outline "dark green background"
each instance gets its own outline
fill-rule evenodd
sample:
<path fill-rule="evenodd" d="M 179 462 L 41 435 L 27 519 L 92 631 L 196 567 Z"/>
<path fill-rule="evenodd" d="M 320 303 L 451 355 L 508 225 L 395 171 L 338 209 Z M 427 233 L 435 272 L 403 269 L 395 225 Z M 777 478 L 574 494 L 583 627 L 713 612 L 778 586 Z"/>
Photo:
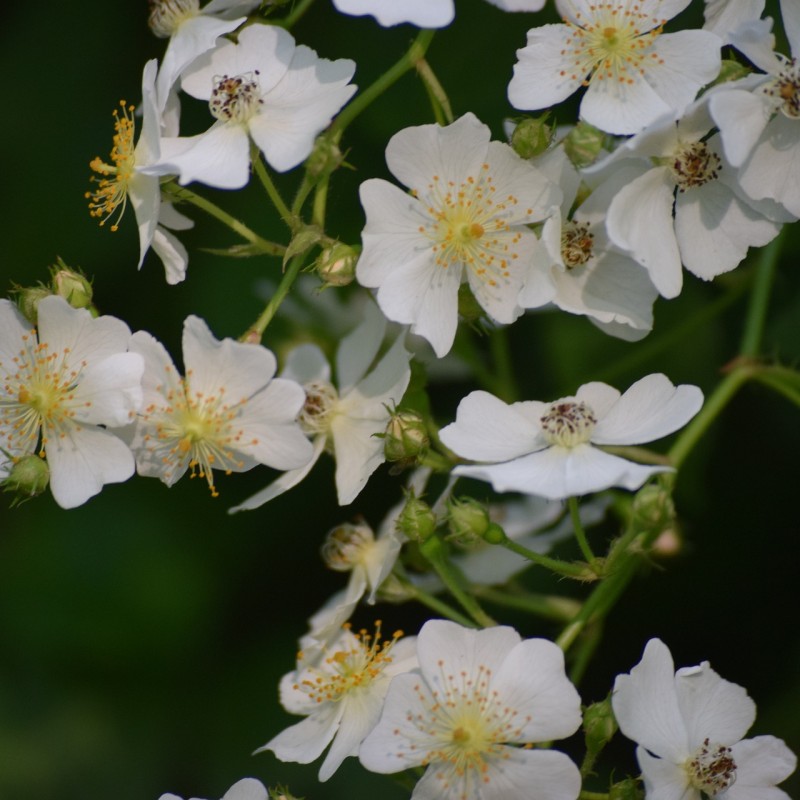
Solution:
<path fill-rule="evenodd" d="M 304 486 L 254 513 L 229 518 L 225 510 L 267 482 L 266 469 L 220 481 L 221 498 L 213 500 L 201 482 L 185 480 L 171 490 L 143 478 L 107 489 L 79 510 L 63 513 L 48 496 L 0 513 L 0 797 L 4 800 L 153 800 L 163 792 L 217 799 L 238 778 L 252 774 L 267 783 L 288 782 L 296 794 L 311 798 L 406 797 L 409 793 L 349 762 L 327 785 L 316 785 L 314 768 L 280 764 L 270 755 L 248 755 L 292 720 L 277 706 L 277 680 L 289 667 L 306 619 L 344 580 L 325 570 L 316 553 L 326 530 L 362 510 L 374 524 L 398 495 L 399 480 L 381 470 L 353 509 L 337 509 L 327 459 Z M 167 287 L 159 261 L 151 256 L 138 274 L 135 227 L 130 210 L 116 235 L 97 227 L 84 206 L 91 157 L 109 152 L 113 109 L 120 98 L 138 103 L 143 63 L 163 50 L 147 29 L 145 2 L 86 0 L 80 3 L 17 3 L 5 8 L 0 65 L 4 81 L 0 151 L 3 155 L 2 289 L 46 279 L 46 269 L 59 255 L 94 277 L 98 307 L 160 337 L 178 358 L 181 322 L 189 312 L 204 317 L 218 336 L 238 336 L 261 310 L 254 287 L 261 276 L 278 276 L 278 263 L 262 260 L 223 260 L 197 250 L 235 243 L 227 231 L 190 210 L 201 229 L 182 237 L 192 249 L 188 278 L 181 286 Z M 678 499 L 687 545 L 680 557 L 655 566 L 636 582 L 610 620 L 603 644 L 581 688 L 585 702 L 603 697 L 617 673 L 631 669 L 649 636 L 663 637 L 681 665 L 708 659 L 724 677 L 746 686 L 760 707 L 754 733 L 775 733 L 800 750 L 800 651 L 797 640 L 798 582 L 797 506 L 800 427 L 789 403 L 757 387 L 746 387 L 687 463 L 678 483 Z M 524 397 L 547 399 L 572 392 L 580 383 L 602 378 L 623 389 L 647 372 L 665 371 L 674 382 L 694 382 L 709 392 L 736 351 L 745 306 L 741 300 L 710 319 L 704 312 L 749 271 L 745 265 L 727 278 L 705 285 L 689 276 L 680 299 L 656 304 L 656 332 L 639 346 L 609 340 L 582 319 L 553 314 L 527 316 L 509 331 Z M 544 17 L 506 15 L 479 0 L 461 0 L 455 25 L 437 35 L 429 59 L 449 92 L 456 115 L 471 109 L 501 136 L 506 84 L 526 29 Z M 360 180 L 385 173 L 382 148 L 393 131 L 431 120 L 420 84 L 410 75 L 355 123 L 345 140 L 355 170 L 338 176 L 331 194 L 331 232 L 355 242 L 363 222 L 354 194 Z M 362 88 L 401 55 L 415 33 L 411 26 L 382 30 L 372 20 L 343 18 L 322 1 L 294 32 L 324 57 L 353 57 Z M 764 352 L 795 365 L 800 357 L 798 235 L 791 231 L 777 278 Z M 269 237 L 283 233 L 256 187 L 234 195 L 206 192 Z M 376 614 L 413 632 L 425 617 L 419 609 L 381 607 L 360 612 L 358 622 L 370 622 Z M 435 411 L 445 423 L 468 385 L 435 394 Z M 631 744 L 619 739 L 609 753 L 619 775 L 634 768 Z M 524 635 L 555 635 L 557 630 L 515 618 Z M 784 788 L 798 794 L 797 777 Z"/>

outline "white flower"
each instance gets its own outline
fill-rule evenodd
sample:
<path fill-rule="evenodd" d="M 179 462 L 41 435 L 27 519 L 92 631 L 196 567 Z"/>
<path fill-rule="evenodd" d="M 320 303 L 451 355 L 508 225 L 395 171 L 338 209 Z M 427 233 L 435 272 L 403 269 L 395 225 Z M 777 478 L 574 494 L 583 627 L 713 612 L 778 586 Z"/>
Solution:
<path fill-rule="evenodd" d="M 383 440 L 374 435 L 382 432 L 389 420 L 391 408 L 401 400 L 410 379 L 409 353 L 404 346 L 404 335 L 400 335 L 386 353 L 368 373 L 383 340 L 386 320 L 371 302 L 366 307 L 365 321 L 341 340 L 336 357 L 336 373 L 338 389 L 331 383 L 331 367 L 321 350 L 313 344 L 301 345 L 289 354 L 283 375 L 303 385 L 307 396 L 299 421 L 314 439 L 312 459 L 302 467 L 289 471 L 264 489 L 230 511 L 250 510 L 260 506 L 298 484 L 308 473 L 326 448 L 332 449 L 336 460 L 335 480 L 339 505 L 346 505 L 352 502 L 364 487 L 370 476 L 384 460 Z"/>
<path fill-rule="evenodd" d="M 742 25 L 759 18 L 765 8 L 765 0 L 706 0 L 704 11 L 704 23 L 703 28 L 717 35 L 725 45 L 730 43 L 730 35 Z"/>
<path fill-rule="evenodd" d="M 679 121 L 666 116 L 623 144 L 605 160 L 591 167 L 587 172 L 607 171 L 611 166 L 629 169 L 626 183 L 611 200 L 606 220 L 608 236 L 614 244 L 625 250 L 648 271 L 653 284 L 664 297 L 671 298 L 678 295 L 682 287 L 682 265 L 701 279 L 708 280 L 733 269 L 745 258 L 749 247 L 765 245 L 779 233 L 780 223 L 791 219 L 782 208 L 769 200 L 753 201 L 739 185 L 738 170 L 728 163 L 721 149 L 718 135 L 707 136 L 714 126 L 704 99 L 695 103 Z"/>
<path fill-rule="evenodd" d="M 545 218 L 549 208 L 561 200 L 560 190 L 504 143 L 490 141 L 490 130 L 470 112 L 446 127 L 426 125 L 404 129 L 393 136 L 386 149 L 387 164 L 394 175 L 411 190 L 409 195 L 384 180 L 372 179 L 362 183 L 360 194 L 367 220 L 362 236 L 364 248 L 357 266 L 357 279 L 363 286 L 378 287 L 377 301 L 388 318 L 411 325 L 411 331 L 426 338 L 440 358 L 452 347 L 458 323 L 458 289 L 464 279 L 480 305 L 495 322 L 510 323 L 522 313 L 517 300 L 537 238 L 527 225 Z"/>
<path fill-rule="evenodd" d="M 700 409 L 703 398 L 700 389 L 690 385 L 674 386 L 663 374 L 653 374 L 637 381 L 622 395 L 615 389 L 601 382 L 584 383 L 574 397 L 561 398 L 552 403 L 529 401 L 507 404 L 485 391 L 474 391 L 459 403 L 456 421 L 440 431 L 441 440 L 459 456 L 485 463 L 455 468 L 454 474 L 489 481 L 498 492 L 515 491 L 555 499 L 562 499 L 618 486 L 631 490 L 639 488 L 652 474 L 671 470 L 667 467 L 640 465 L 603 451 L 598 445 L 635 445 L 661 438 L 685 425 Z"/>
<path fill-rule="evenodd" d="M 386 27 L 408 22 L 422 28 L 440 28 L 449 25 L 454 17 L 454 0 L 333 0 L 334 8 L 343 13 L 355 16 L 372 15 L 380 25 Z"/>
<path fill-rule="evenodd" d="M 362 744 L 359 757 L 366 769 L 381 773 L 392 773 L 420 765 L 428 768 L 412 793 L 412 800 L 504 800 L 523 795 L 552 800 L 575 800 L 582 784 L 578 769 L 566 755 L 555 751 L 514 746 L 567 737 L 578 729 L 581 719 L 579 695 L 565 675 L 563 653 L 554 643 L 541 639 L 522 640 L 514 630 L 504 626 L 472 631 L 449 621 L 433 620 L 424 624 L 417 641 L 419 672 L 397 675 L 390 685 L 380 722 Z"/>
<path fill-rule="evenodd" d="M 652 306 L 658 294 L 646 270 L 609 240 L 605 226 L 608 207 L 616 193 L 630 180 L 630 174 L 624 169 L 618 169 L 573 210 L 580 183 L 579 176 L 568 160 L 562 147 L 550 151 L 535 162 L 542 172 L 560 185 L 565 195 L 560 207 L 554 210 L 542 226 L 541 245 L 534 253 L 527 279 L 519 297 L 520 306 L 534 308 L 550 303 L 570 313 L 585 315 L 607 333 L 629 340 L 637 340 L 649 333 L 653 324 Z"/>
<path fill-rule="evenodd" d="M 222 800 L 267 800 L 268 794 L 266 789 L 261 782 L 253 778 L 243 778 L 235 783 L 223 796 Z M 160 800 L 181 800 L 183 799 L 171 793 L 161 794 Z M 198 800 L 196 797 L 190 800 Z"/>
<path fill-rule="evenodd" d="M 245 21 L 247 14 L 259 5 L 260 0 L 211 0 L 200 10 L 200 0 L 150 0 L 149 26 L 156 36 L 170 39 L 158 78 L 158 107 L 164 109 L 171 90 L 181 74 L 193 61 L 214 47 L 218 38 L 235 30 Z"/>
<path fill-rule="evenodd" d="M 646 646 L 641 662 L 627 674 L 619 675 L 615 682 L 612 699 L 614 713 L 623 734 L 637 742 L 637 754 L 648 800 L 700 800 L 707 797 L 734 800 L 788 800 L 788 795 L 775 787 L 795 770 L 796 758 L 781 740 L 771 736 L 742 739 L 755 719 L 755 705 L 742 687 L 722 679 L 707 663 L 675 670 L 669 649 L 659 639 L 651 639 Z"/>
<path fill-rule="evenodd" d="M 720 40 L 708 31 L 691 30 L 662 34 L 663 25 L 688 5 L 691 0 L 615 0 L 599 3 L 588 0 L 557 0 L 556 5 L 565 23 L 538 27 L 528 31 L 527 46 L 517 51 L 518 60 L 508 90 L 511 105 L 521 109 L 543 109 L 560 103 L 588 81 L 588 88 L 581 102 L 580 113 L 584 120 L 604 131 L 619 134 L 634 134 L 667 112 L 677 117 L 694 98 L 698 90 L 716 76 L 720 68 Z"/>
<path fill-rule="evenodd" d="M 119 209 L 117 220 L 112 223 L 111 230 L 115 231 L 129 201 L 133 207 L 138 227 L 140 248 L 139 269 L 151 247 L 164 263 L 168 284 L 176 284 L 185 278 L 188 256 L 184 247 L 168 229 L 181 230 L 192 227 L 193 222 L 175 210 L 171 204 L 162 203 L 158 177 L 145 173 L 141 170 L 152 165 L 160 158 L 160 141 L 162 134 L 177 133 L 176 108 L 169 108 L 163 117 L 157 108 L 155 94 L 157 62 L 153 59 L 145 65 L 142 81 L 142 131 L 134 147 L 135 124 L 133 107 L 123 102 L 115 113 L 115 132 L 109 165 L 96 157 L 89 166 L 102 177 L 92 178 L 98 184 L 95 190 L 87 193 L 91 215 L 100 219 L 101 226 Z"/>
<path fill-rule="evenodd" d="M 213 469 L 241 473 L 261 463 L 280 470 L 298 467 L 311 459 L 311 447 L 296 421 L 304 396 L 301 387 L 292 381 L 273 378 L 276 367 L 275 356 L 263 346 L 215 339 L 203 320 L 190 315 L 184 323 L 183 350 L 186 378 L 181 378 L 164 347 L 145 331 L 136 332 L 131 339 L 131 350 L 141 354 L 145 359 L 144 401 L 133 432 L 131 442 L 139 474 L 156 477 L 170 487 L 188 470 L 206 481 L 215 496 Z"/>
<path fill-rule="evenodd" d="M 415 637 L 404 637 L 399 631 L 390 639 L 381 639 L 380 625 L 373 636 L 362 630 L 358 635 L 345 628 L 331 644 L 318 665 L 302 666 L 284 676 L 280 684 L 281 702 L 288 712 L 305 715 L 306 719 L 286 729 L 257 751 L 272 750 L 280 760 L 304 763 L 314 761 L 330 743 L 331 746 L 319 771 L 319 781 L 325 781 L 336 771 L 346 757 L 358 755 L 359 746 L 378 721 L 390 682 L 394 676 L 416 668 Z"/>
<path fill-rule="evenodd" d="M 337 11 L 354 16 L 372 15 L 383 28 L 407 22 L 422 28 L 443 28 L 453 21 L 455 13 L 453 0 L 332 0 Z M 492 4 L 506 11 L 540 11 L 546 0 L 487 0 Z"/>
<path fill-rule="evenodd" d="M 197 59 L 182 78 L 182 89 L 194 97 L 208 101 L 210 110 L 216 121 L 209 130 L 197 136 L 162 141 L 162 161 L 151 171 L 179 173 L 182 185 L 196 180 L 223 189 L 241 189 L 249 180 L 250 138 L 263 153 L 268 163 L 280 173 L 301 164 L 312 151 L 315 139 L 357 89 L 349 83 L 355 69 L 355 63 L 346 59 L 331 61 L 319 58 L 310 48 L 297 44 L 287 31 L 276 26 L 256 24 L 246 28 L 238 35 L 238 44 L 224 39 L 213 51 Z"/>
<path fill-rule="evenodd" d="M 94 318 L 84 309 L 73 309 L 61 297 L 49 296 L 38 304 L 38 333 L 8 300 L 0 300 L 0 447 L 13 461 L 36 452 L 46 457 L 50 471 L 50 486 L 56 502 L 65 509 L 79 506 L 101 491 L 103 484 L 126 481 L 134 472 L 133 456 L 127 446 L 106 428 L 127 425 L 142 402 L 141 382 L 144 365 L 141 356 L 127 352 L 131 336 L 128 327 L 120 320 L 107 316 Z M 1 473 L 7 474 L 10 463 L 0 466 Z"/>
<path fill-rule="evenodd" d="M 785 31 L 792 53 L 791 59 L 773 52 L 774 43 L 769 20 L 761 20 L 739 28 L 731 38 L 734 45 L 767 74 L 748 78 L 713 92 L 709 99 L 710 112 L 719 128 L 725 152 L 731 163 L 741 167 L 739 179 L 743 190 L 755 200 L 767 198 L 782 204 L 794 217 L 800 216 L 800 63 L 800 5 L 794 0 L 782 0 L 781 7 Z"/>

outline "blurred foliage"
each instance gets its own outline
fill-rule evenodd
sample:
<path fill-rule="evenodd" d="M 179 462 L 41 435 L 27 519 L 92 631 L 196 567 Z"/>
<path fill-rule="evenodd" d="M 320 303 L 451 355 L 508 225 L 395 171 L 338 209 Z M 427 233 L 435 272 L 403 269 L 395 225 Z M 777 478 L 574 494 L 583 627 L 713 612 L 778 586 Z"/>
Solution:
<path fill-rule="evenodd" d="M 185 480 L 171 490 L 146 479 L 109 487 L 80 510 L 62 512 L 47 494 L 17 508 L 0 507 L 0 797 L 12 800 L 155 800 L 163 791 L 214 799 L 245 774 L 289 786 L 296 795 L 312 798 L 407 797 L 409 792 L 349 761 L 325 786 L 317 785 L 314 768 L 279 763 L 270 755 L 248 755 L 292 720 L 277 705 L 277 682 L 292 663 L 305 620 L 342 582 L 342 575 L 325 572 L 317 552 L 326 530 L 360 512 L 374 525 L 399 495 L 398 479 L 382 469 L 353 508 L 336 508 L 330 461 L 325 460 L 302 487 L 255 512 L 230 517 L 225 510 L 269 481 L 267 469 L 220 480 L 220 498 L 213 500 L 202 482 Z M 0 272 L 4 287 L 43 280 L 59 255 L 93 277 L 97 307 L 155 335 L 177 356 L 182 319 L 191 312 L 204 317 L 218 336 L 238 336 L 260 311 L 259 280 L 279 277 L 279 261 L 218 258 L 199 249 L 233 245 L 231 234 L 192 210 L 199 227 L 184 237 L 192 256 L 185 284 L 168 287 L 159 261 L 150 255 L 138 275 L 136 230 L 130 209 L 116 234 L 97 227 L 84 206 L 91 158 L 110 149 L 113 110 L 120 98 L 138 103 L 144 60 L 161 55 L 163 45 L 146 28 L 146 2 L 86 0 L 80 3 L 14 3 L 5 8 L 0 70 L 10 81 L 0 135 L 7 199 L 2 223 L 7 237 Z M 754 733 L 774 733 L 800 752 L 800 649 L 797 636 L 797 469 L 800 435 L 795 409 L 763 387 L 748 386 L 719 420 L 681 473 L 676 494 L 686 548 L 636 582 L 613 615 L 581 689 L 585 703 L 604 698 L 616 674 L 636 664 L 648 637 L 661 636 L 681 666 L 708 659 L 721 675 L 746 687 L 760 707 Z M 509 331 L 522 397 L 546 399 L 570 392 L 586 380 L 604 379 L 623 389 L 647 372 L 665 371 L 675 383 L 694 382 L 709 392 L 738 346 L 745 297 L 716 309 L 725 293 L 750 277 L 748 264 L 710 285 L 687 276 L 686 290 L 675 302 L 658 301 L 653 336 L 636 345 L 608 339 L 582 318 L 550 313 L 529 314 Z M 503 118 L 511 113 L 504 91 L 527 28 L 555 17 L 505 14 L 479 0 L 459 0 L 457 21 L 435 37 L 429 58 L 458 115 L 471 109 L 501 137 Z M 382 152 L 390 135 L 404 126 L 431 121 L 423 88 L 411 74 L 366 112 L 344 136 L 350 170 L 336 174 L 330 199 L 330 232 L 356 244 L 364 218 L 354 203 L 359 182 L 387 174 Z M 323 56 L 355 58 L 359 86 L 366 86 L 403 53 L 415 32 L 408 26 L 382 30 L 370 19 L 342 18 L 320 0 L 294 33 Z M 800 361 L 800 242 L 796 229 L 788 237 L 771 308 L 764 351 L 794 365 Z M 282 233 L 256 186 L 216 199 L 268 237 Z M 357 622 L 371 622 L 370 613 L 413 633 L 426 615 L 418 608 L 363 609 Z M 619 774 L 635 771 L 631 744 L 617 737 L 607 751 Z M 434 411 L 446 421 L 467 387 L 455 384 L 435 396 Z M 513 616 L 525 634 L 554 634 L 548 627 Z M 800 793 L 797 775 L 782 788 Z M 291 187 L 292 173 L 278 182 Z"/>

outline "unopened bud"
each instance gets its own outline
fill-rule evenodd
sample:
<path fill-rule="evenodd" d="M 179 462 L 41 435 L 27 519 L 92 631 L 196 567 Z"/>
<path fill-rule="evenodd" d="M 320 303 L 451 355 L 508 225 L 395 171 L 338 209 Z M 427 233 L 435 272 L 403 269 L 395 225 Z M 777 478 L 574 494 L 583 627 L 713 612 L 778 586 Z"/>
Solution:
<path fill-rule="evenodd" d="M 608 795 L 608 800 L 643 800 L 644 796 L 644 792 L 638 779 L 632 778 L 629 778 L 614 784 L 610 787 Z"/>
<path fill-rule="evenodd" d="M 384 435 L 384 452 L 386 460 L 390 462 L 410 462 L 415 460 L 426 451 L 429 445 L 429 439 L 424 421 L 421 415 L 414 411 L 408 410 L 392 412 Z"/>
<path fill-rule="evenodd" d="M 356 266 L 360 252 L 358 248 L 342 243 L 337 243 L 324 249 L 316 262 L 316 269 L 326 286 L 334 286 L 339 287 L 349 285 L 355 278 Z"/>
<path fill-rule="evenodd" d="M 614 736 L 618 728 L 610 702 L 610 697 L 605 700 L 591 704 L 585 710 L 583 716 L 583 730 L 585 735 L 587 752 L 595 757 Z"/>
<path fill-rule="evenodd" d="M 410 494 L 398 518 L 397 529 L 411 541 L 423 542 L 430 538 L 435 532 L 437 525 L 436 516 L 428 504 Z"/>
<path fill-rule="evenodd" d="M 518 122 L 511 136 L 511 145 L 515 152 L 524 159 L 530 159 L 545 152 L 550 146 L 553 140 L 555 132 L 555 125 L 548 124 L 549 112 L 538 118 L 525 118 Z"/>
<path fill-rule="evenodd" d="M 91 283 L 79 270 L 71 269 L 59 258 L 57 264 L 52 268 L 51 277 L 51 284 L 53 293 L 63 298 L 74 308 L 92 308 L 93 291 Z"/>
<path fill-rule="evenodd" d="M 11 492 L 17 496 L 12 501 L 12 506 L 17 504 L 40 494 L 45 491 L 49 483 L 50 472 L 47 462 L 37 455 L 29 455 L 19 459 L 12 467 L 7 477 L 2 482 L 3 491 Z"/>
<path fill-rule="evenodd" d="M 306 168 L 309 175 L 315 178 L 330 174 L 342 164 L 344 159 L 337 142 L 332 140 L 329 136 L 321 135 L 316 140 L 313 151 L 306 161 Z"/>
<path fill-rule="evenodd" d="M 29 287 L 18 287 L 14 289 L 15 298 L 18 308 L 25 318 L 30 321 L 33 326 L 38 325 L 38 305 L 41 300 L 52 295 L 51 289 L 40 284 L 39 286 Z"/>
<path fill-rule="evenodd" d="M 634 497 L 632 510 L 636 523 L 644 530 L 659 533 L 674 527 L 676 514 L 674 503 L 671 494 L 661 485 L 657 483 L 651 483 L 640 489 Z"/>
<path fill-rule="evenodd" d="M 448 525 L 451 537 L 461 544 L 471 544 L 482 539 L 490 524 L 488 509 L 477 501 L 472 498 L 457 499 L 452 497 L 448 502 Z"/>
<path fill-rule="evenodd" d="M 586 167 L 594 162 L 603 150 L 608 138 L 604 132 L 580 120 L 564 139 L 564 149 L 567 156 L 573 165 L 578 168 Z"/>
<path fill-rule="evenodd" d="M 296 797 L 290 793 L 287 787 L 281 786 L 279 786 L 269 789 L 269 796 L 270 800 L 304 800 L 304 798 Z"/>
<path fill-rule="evenodd" d="M 323 559 L 328 567 L 337 571 L 349 571 L 358 563 L 362 561 L 366 550 L 374 544 L 375 538 L 372 530 L 367 524 L 353 524 L 345 523 L 334 528 L 328 533 L 321 549 Z"/>

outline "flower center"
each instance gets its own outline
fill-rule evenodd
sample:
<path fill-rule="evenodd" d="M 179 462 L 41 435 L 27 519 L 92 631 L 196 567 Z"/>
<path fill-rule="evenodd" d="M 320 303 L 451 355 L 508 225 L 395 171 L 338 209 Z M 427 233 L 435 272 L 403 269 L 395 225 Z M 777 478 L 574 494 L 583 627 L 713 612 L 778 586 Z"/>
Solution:
<path fill-rule="evenodd" d="M 48 435 L 63 436 L 74 417 L 77 403 L 74 392 L 86 363 L 81 363 L 76 369 L 67 364 L 68 348 L 60 353 L 52 352 L 47 343 L 37 343 L 33 331 L 26 341 L 26 347 L 8 364 L 0 363 L 0 372 L 5 373 L 5 381 L 2 387 L 4 396 L 0 401 L 0 449 L 12 455 L 32 452 L 35 448 L 42 429 L 41 452 L 43 456 Z"/>
<path fill-rule="evenodd" d="M 148 21 L 149 26 L 154 35 L 160 38 L 168 38 L 174 34 L 183 22 L 199 14 L 199 0 L 150 0 L 150 11 Z"/>
<path fill-rule="evenodd" d="M 562 259 L 567 269 L 570 270 L 585 264 L 593 257 L 593 234 L 589 232 L 589 224 L 583 224 L 572 221 L 567 221 L 563 224 L 561 236 L 561 249 Z"/>
<path fill-rule="evenodd" d="M 349 625 L 345 625 L 345 631 L 319 667 L 308 668 L 305 672 L 305 676 L 294 688 L 305 692 L 311 700 L 317 703 L 338 701 L 349 692 L 366 687 L 381 675 L 383 671 L 392 661 L 391 650 L 396 641 L 403 636 L 403 631 L 396 631 L 390 639 L 382 639 L 381 622 L 377 620 L 374 636 L 363 629 L 354 635 L 349 629 Z"/>
<path fill-rule="evenodd" d="M 728 789 L 736 781 L 736 765 L 731 755 L 731 748 L 722 745 L 714 746 L 710 745 L 709 739 L 705 739 L 702 745 L 686 763 L 685 768 L 692 786 L 712 798 Z"/>
<path fill-rule="evenodd" d="M 762 87 L 762 92 L 770 97 L 774 98 L 777 108 L 786 116 L 793 119 L 800 118 L 800 67 L 796 59 L 784 59 L 782 69 L 774 80 Z"/>
<path fill-rule="evenodd" d="M 191 477 L 205 478 L 213 497 L 219 496 L 214 484 L 213 468 L 229 472 L 243 469 L 244 463 L 235 451 L 245 444 L 258 444 L 257 440 L 245 441 L 243 430 L 236 425 L 236 421 L 241 415 L 247 401 L 243 399 L 236 403 L 228 403 L 223 386 L 216 395 L 190 391 L 191 371 L 185 379 L 166 392 L 166 406 L 151 405 L 143 410 L 141 416 L 145 425 L 150 424 L 156 433 L 145 437 L 146 447 L 158 461 L 166 483 L 171 484 L 174 475 L 180 475 L 188 464 Z"/>
<path fill-rule="evenodd" d="M 512 228 L 511 216 L 518 213 L 519 200 L 514 196 L 498 197 L 488 163 L 484 163 L 477 177 L 471 176 L 459 184 L 443 181 L 439 175 L 434 175 L 424 192 L 413 191 L 412 195 L 419 198 L 426 206 L 426 222 L 419 227 L 419 232 L 431 240 L 436 264 L 444 269 L 466 267 L 491 287 L 509 279 L 511 263 L 519 258 L 517 247 L 522 234 Z M 533 209 L 527 209 L 524 214 L 531 215 Z"/>
<path fill-rule="evenodd" d="M 595 427 L 597 420 L 592 409 L 584 402 L 565 401 L 553 404 L 540 419 L 541 426 L 545 437 L 549 444 L 570 448 L 589 441 Z"/>
<path fill-rule="evenodd" d="M 214 84 L 209 102 L 210 110 L 213 116 L 224 122 L 232 121 L 239 123 L 247 122 L 257 111 L 262 102 L 258 80 L 259 70 L 254 71 L 231 77 L 225 75 L 213 77 Z"/>
<path fill-rule="evenodd" d="M 421 686 L 415 687 L 422 710 L 415 710 L 413 717 L 409 712 L 408 719 L 419 732 L 419 737 L 411 737 L 411 747 L 416 750 L 424 748 L 427 754 L 423 762 L 440 783 L 442 792 L 448 796 L 463 798 L 478 796 L 479 788 L 490 781 L 491 762 L 507 758 L 509 750 L 505 743 L 519 743 L 523 738 L 523 728 L 531 717 L 520 718 L 518 711 L 501 703 L 491 685 L 492 677 L 491 669 L 480 663 L 472 672 L 447 672 L 444 661 L 440 661 L 438 674 L 431 680 L 427 691 Z"/>
<path fill-rule="evenodd" d="M 89 201 L 90 216 L 99 219 L 102 227 L 119 206 L 120 211 L 115 222 L 110 227 L 112 231 L 116 231 L 127 204 L 127 195 L 129 182 L 133 175 L 135 166 L 134 143 L 135 124 L 133 115 L 134 107 L 120 100 L 120 108 L 114 111 L 114 132 L 112 149 L 110 155 L 111 164 L 105 163 L 98 156 L 90 162 L 90 168 L 100 176 L 92 176 L 90 180 L 98 185 L 94 191 L 86 192 L 85 196 Z"/>
<path fill-rule="evenodd" d="M 721 161 L 718 155 L 703 142 L 697 142 L 683 144 L 668 162 L 669 167 L 681 193 L 690 188 L 699 187 L 718 177 L 721 166 Z"/>
<path fill-rule="evenodd" d="M 364 562 L 367 553 L 375 543 L 375 538 L 373 532 L 369 526 L 364 524 L 343 524 L 331 530 L 327 535 L 321 550 L 323 559 L 328 567 L 337 571 L 348 571 L 358 564 Z"/>
<path fill-rule="evenodd" d="M 577 24 L 565 19 L 564 23 L 571 29 L 561 55 L 572 61 L 575 70 L 570 74 L 567 69 L 559 71 L 562 77 L 568 76 L 575 80 L 591 73 L 589 80 L 610 80 L 623 84 L 633 84 L 645 72 L 646 62 L 649 58 L 654 64 L 663 62 L 652 49 L 652 44 L 657 39 L 666 20 L 653 18 L 639 11 L 636 5 L 618 2 L 606 2 L 590 6 L 592 14 L 587 18 L 580 12 L 576 13 Z"/>
<path fill-rule="evenodd" d="M 299 415 L 298 420 L 303 429 L 310 434 L 327 433 L 335 409 L 339 399 L 336 389 L 328 381 L 318 380 L 303 385 L 306 395 L 305 403 Z"/>

